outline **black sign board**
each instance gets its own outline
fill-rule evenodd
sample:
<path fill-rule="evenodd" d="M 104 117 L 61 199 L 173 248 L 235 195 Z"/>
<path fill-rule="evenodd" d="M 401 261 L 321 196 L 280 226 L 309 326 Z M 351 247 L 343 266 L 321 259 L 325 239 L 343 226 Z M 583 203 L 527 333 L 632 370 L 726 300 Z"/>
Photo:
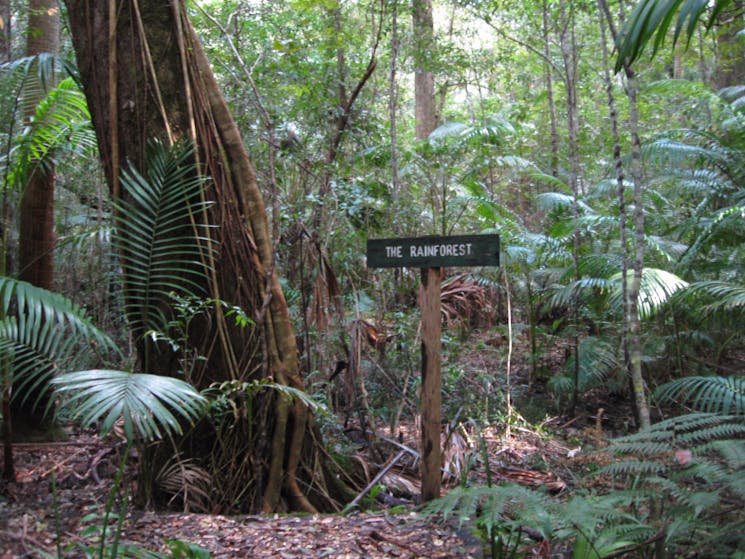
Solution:
<path fill-rule="evenodd" d="M 484 235 L 430 236 L 414 238 L 370 239 L 367 243 L 367 265 L 371 268 L 404 267 L 429 268 L 475 266 L 499 266 L 499 234 Z"/>

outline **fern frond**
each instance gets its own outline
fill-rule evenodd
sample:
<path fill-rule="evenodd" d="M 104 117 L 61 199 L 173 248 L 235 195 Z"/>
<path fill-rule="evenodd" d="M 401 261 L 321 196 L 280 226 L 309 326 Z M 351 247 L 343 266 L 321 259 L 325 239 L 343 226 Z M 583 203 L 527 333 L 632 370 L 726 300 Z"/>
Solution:
<path fill-rule="evenodd" d="M 650 460 L 624 460 L 605 466 L 601 471 L 609 475 L 623 477 L 642 475 L 651 480 L 654 474 L 658 474 L 664 472 L 666 468 L 665 464 L 661 462 Z"/>

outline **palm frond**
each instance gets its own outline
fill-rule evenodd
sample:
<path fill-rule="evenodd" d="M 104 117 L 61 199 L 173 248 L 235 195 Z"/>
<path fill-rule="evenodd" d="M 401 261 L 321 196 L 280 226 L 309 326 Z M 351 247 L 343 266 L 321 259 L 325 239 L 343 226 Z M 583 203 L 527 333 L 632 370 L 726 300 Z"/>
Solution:
<path fill-rule="evenodd" d="M 676 379 L 661 386 L 654 393 L 655 399 L 662 403 L 668 403 L 672 402 L 689 405 L 693 410 L 702 412 L 728 414 L 740 414 L 745 415 L 745 377 L 717 377 L 693 376 Z"/>
<path fill-rule="evenodd" d="M 208 226 L 203 224 L 202 214 L 210 204 L 201 198 L 205 180 L 196 173 L 192 157 L 192 148 L 183 144 L 178 144 L 169 149 L 156 141 L 149 144 L 147 177 L 132 169 L 122 175 L 122 183 L 127 198 L 114 203 L 119 215 L 115 236 L 125 280 L 125 312 L 132 327 L 141 333 L 148 331 L 163 331 L 168 321 L 165 301 L 171 300 L 171 295 L 205 295 L 203 286 L 206 276 L 208 253 L 215 249 Z"/>
<path fill-rule="evenodd" d="M 616 288 L 616 281 L 607 278 L 597 277 L 589 277 L 573 281 L 566 285 L 554 290 L 550 297 L 546 301 L 545 305 L 548 310 L 556 310 L 565 309 L 580 302 L 585 302 L 592 298 L 606 295 Z"/>
<path fill-rule="evenodd" d="M 574 197 L 570 194 L 566 194 L 559 192 L 545 192 L 537 195 L 536 200 L 538 208 L 546 211 L 563 210 L 570 211 L 574 206 Z M 577 203 L 581 212 L 592 212 L 592 208 L 581 200 L 578 200 Z"/>
<path fill-rule="evenodd" d="M 85 97 L 72 79 L 68 78 L 46 93 L 35 109 L 33 116 L 30 121 L 14 139 L 14 145 L 8 161 L 7 187 L 22 188 L 35 165 L 45 164 L 58 152 L 75 153 L 94 152 L 96 144 Z"/>
<path fill-rule="evenodd" d="M 673 273 L 655 268 L 643 268 L 639 297 L 639 313 L 641 318 L 646 319 L 654 315 L 662 306 L 668 302 L 675 293 L 685 288 L 689 284 Z M 609 298 L 609 305 L 617 309 L 622 309 L 621 273 L 617 273 L 612 278 L 615 287 Z M 631 282 L 633 271 L 629 269 L 628 278 Z"/>
<path fill-rule="evenodd" d="M 669 29 L 674 22 L 673 46 L 685 30 L 688 41 L 692 36 L 697 24 L 703 15 L 711 8 L 711 13 L 706 23 L 707 27 L 711 26 L 724 8 L 731 3 L 731 0 L 719 0 L 713 4 L 707 0 L 641 0 L 635 7 L 621 33 L 617 42 L 618 55 L 615 67 L 616 72 L 620 71 L 626 64 L 630 64 L 640 57 L 647 44 L 653 40 L 653 53 L 657 52 L 664 43 Z"/>
<path fill-rule="evenodd" d="M 90 358 L 93 351 L 103 355 L 120 352 L 107 334 L 95 327 L 87 317 L 84 310 L 63 296 L 10 277 L 0 277 L 0 340 L 0 354 L 11 367 L 10 373 L 16 387 L 14 397 L 23 402 L 30 393 L 36 393 L 40 399 L 46 391 L 34 389 L 46 387 L 49 380 L 57 371 L 72 368 L 77 363 Z"/>
<path fill-rule="evenodd" d="M 117 421 L 122 420 L 125 436 L 132 442 L 136 437 L 144 441 L 153 441 L 161 438 L 166 433 L 182 433 L 180 419 L 194 423 L 203 414 L 207 401 L 194 387 L 178 379 L 156 375 L 115 370 L 94 369 L 63 374 L 52 380 L 58 392 L 68 397 L 62 401 L 88 426 L 101 421 L 100 433 L 105 434 L 111 431 Z"/>
<path fill-rule="evenodd" d="M 606 340 L 596 336 L 590 336 L 581 340 L 578 349 L 579 368 L 578 389 L 583 392 L 603 384 L 608 384 L 616 372 L 623 370 L 617 354 L 617 348 Z M 575 388 L 574 383 L 570 375 L 573 374 L 576 354 L 572 354 L 564 365 L 563 374 L 555 375 L 548 383 L 549 388 L 556 394 L 566 394 Z"/>
<path fill-rule="evenodd" d="M 162 490 L 171 495 L 169 505 L 178 500 L 182 506 L 184 512 L 198 512 L 205 513 L 211 510 L 212 479 L 209 472 L 199 466 L 191 459 L 184 459 L 177 452 L 161 467 L 155 477 L 155 484 Z"/>
<path fill-rule="evenodd" d="M 691 283 L 680 296 L 683 297 L 697 297 L 704 295 L 714 300 L 699 308 L 705 314 L 710 314 L 721 312 L 741 311 L 745 309 L 745 286 L 738 284 L 728 282 L 711 280 Z"/>

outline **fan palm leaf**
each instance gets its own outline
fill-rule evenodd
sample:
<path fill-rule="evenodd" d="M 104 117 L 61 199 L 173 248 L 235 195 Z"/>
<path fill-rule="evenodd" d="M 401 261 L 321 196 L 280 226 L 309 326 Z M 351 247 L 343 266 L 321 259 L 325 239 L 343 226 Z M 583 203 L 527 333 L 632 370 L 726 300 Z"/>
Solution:
<path fill-rule="evenodd" d="M 642 319 L 650 318 L 664 305 L 669 301 L 674 294 L 688 286 L 688 283 L 673 273 L 658 268 L 643 268 L 639 296 L 639 314 Z M 621 272 L 614 274 L 611 278 L 614 282 L 614 288 L 609 298 L 609 305 L 619 311 L 622 307 Z M 628 277 L 630 282 L 633 271 L 628 271 Z"/>
<path fill-rule="evenodd" d="M 91 425 L 100 420 L 102 435 L 111 431 L 117 421 L 121 420 L 126 438 L 130 441 L 137 439 L 147 442 L 159 439 L 166 433 L 182 433 L 180 419 L 195 422 L 206 408 L 206 399 L 193 387 L 182 380 L 163 376 L 114 370 L 95 369 L 62 374 L 53 380 L 59 393 L 70 395 L 64 404 L 72 408 L 85 425 Z"/>

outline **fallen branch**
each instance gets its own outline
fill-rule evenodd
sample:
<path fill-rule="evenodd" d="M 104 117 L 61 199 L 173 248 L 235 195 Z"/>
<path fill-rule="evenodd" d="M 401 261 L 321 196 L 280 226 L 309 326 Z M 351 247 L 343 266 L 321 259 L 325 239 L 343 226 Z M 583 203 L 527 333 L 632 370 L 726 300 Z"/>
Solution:
<path fill-rule="evenodd" d="M 347 512 L 357 505 L 362 498 L 384 477 L 401 458 L 406 454 L 407 450 L 401 450 L 386 466 L 382 468 L 369 484 L 344 508 L 343 513 Z"/>

